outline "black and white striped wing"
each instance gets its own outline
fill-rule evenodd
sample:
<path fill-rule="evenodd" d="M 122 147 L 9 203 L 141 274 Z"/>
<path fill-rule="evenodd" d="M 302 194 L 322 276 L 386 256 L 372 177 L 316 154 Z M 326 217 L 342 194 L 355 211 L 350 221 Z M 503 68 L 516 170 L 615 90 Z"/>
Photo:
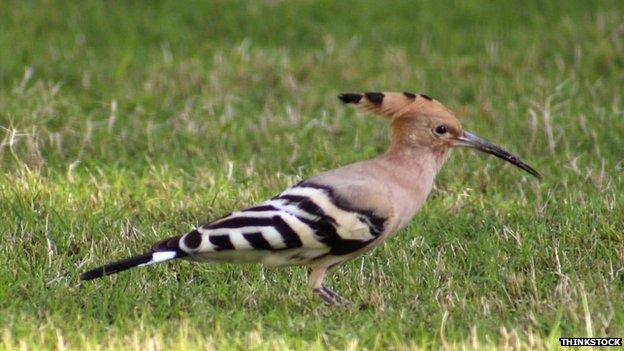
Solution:
<path fill-rule="evenodd" d="M 347 255 L 367 246 L 383 232 L 384 219 L 370 212 L 352 208 L 335 196 L 330 188 L 310 183 L 302 183 L 287 190 L 278 196 L 260 205 L 232 213 L 221 219 L 203 226 L 185 235 L 159 244 L 161 251 L 165 247 L 175 247 L 189 255 L 190 259 L 223 262 L 263 262 L 269 264 L 293 264 L 310 262 L 329 255 L 339 256 Z"/>

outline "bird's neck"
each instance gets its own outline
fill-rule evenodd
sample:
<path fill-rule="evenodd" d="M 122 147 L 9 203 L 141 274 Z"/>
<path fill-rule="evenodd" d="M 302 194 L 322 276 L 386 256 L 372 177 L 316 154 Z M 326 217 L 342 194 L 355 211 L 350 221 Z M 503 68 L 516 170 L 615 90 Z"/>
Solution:
<path fill-rule="evenodd" d="M 433 177 L 436 175 L 448 157 L 449 153 L 449 149 L 433 149 L 429 147 L 408 147 L 397 145 L 392 145 L 384 155 L 380 156 L 381 160 L 390 165 L 399 172 L 404 173 L 403 175 L 409 179 L 417 179 L 426 175 Z"/>
<path fill-rule="evenodd" d="M 436 152 L 428 148 L 405 148 L 401 149 L 391 149 L 385 154 L 381 156 L 377 159 L 391 176 L 390 195 L 394 203 L 396 216 L 396 228 L 402 228 L 407 224 L 426 200 L 433 187 L 435 177 L 448 156 L 448 149 L 441 153 Z"/>

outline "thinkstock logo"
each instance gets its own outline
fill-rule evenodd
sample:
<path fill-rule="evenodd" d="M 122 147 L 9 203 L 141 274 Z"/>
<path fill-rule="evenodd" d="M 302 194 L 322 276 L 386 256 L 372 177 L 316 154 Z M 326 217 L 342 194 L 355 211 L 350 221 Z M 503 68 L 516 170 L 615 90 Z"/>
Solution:
<path fill-rule="evenodd" d="M 597 347 L 606 346 L 604 347 L 611 346 L 622 346 L 622 338 L 559 338 L 560 346 L 564 347 L 569 346 L 592 346 Z"/>

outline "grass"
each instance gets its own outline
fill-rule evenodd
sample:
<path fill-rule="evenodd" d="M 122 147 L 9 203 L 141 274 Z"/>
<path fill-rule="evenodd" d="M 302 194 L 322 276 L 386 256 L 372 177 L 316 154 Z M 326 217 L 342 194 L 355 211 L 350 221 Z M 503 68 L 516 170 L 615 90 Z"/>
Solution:
<path fill-rule="evenodd" d="M 624 26 L 622 2 L 468 2 L 338 2 L 328 1 L 118 2 L 4 1 L 0 6 L 0 276 L 0 349 L 267 349 L 558 348 L 558 336 L 624 336 L 624 181 Z M 386 123 L 341 106 L 335 96 L 342 91 L 405 90 L 430 94 L 456 110 L 466 128 L 520 154 L 545 175 L 541 183 L 493 158 L 470 151 L 456 151 L 438 177 L 436 189 L 410 226 L 379 248 L 336 271 L 329 284 L 367 309 L 349 310 L 325 307 L 307 291 L 303 268 L 268 270 L 258 266 L 200 265 L 180 262 L 142 269 L 81 285 L 77 273 L 106 261 L 140 252 L 158 239 L 182 232 L 236 208 L 257 202 L 314 173 L 382 153 L 388 142 Z"/>

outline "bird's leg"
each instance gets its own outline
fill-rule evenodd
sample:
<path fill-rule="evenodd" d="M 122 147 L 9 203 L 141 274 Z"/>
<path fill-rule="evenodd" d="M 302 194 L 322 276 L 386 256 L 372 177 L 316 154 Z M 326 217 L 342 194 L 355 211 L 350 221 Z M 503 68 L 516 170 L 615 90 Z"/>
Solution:
<path fill-rule="evenodd" d="M 328 267 L 315 267 L 310 270 L 309 275 L 309 285 L 313 292 L 315 294 L 322 298 L 327 304 L 334 305 L 345 305 L 349 306 L 353 304 L 348 300 L 342 297 L 328 288 L 323 284 L 323 280 L 327 272 Z"/>

